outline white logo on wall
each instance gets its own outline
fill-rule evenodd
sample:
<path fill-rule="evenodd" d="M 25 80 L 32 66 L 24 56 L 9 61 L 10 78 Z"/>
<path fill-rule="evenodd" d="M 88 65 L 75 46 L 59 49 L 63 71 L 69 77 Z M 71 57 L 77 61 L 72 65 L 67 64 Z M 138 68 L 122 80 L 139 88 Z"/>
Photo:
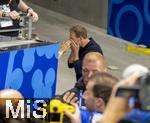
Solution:
<path fill-rule="evenodd" d="M 19 118 L 17 117 L 21 116 L 21 118 L 31 118 L 31 111 L 34 118 L 45 118 L 47 113 L 47 110 L 44 108 L 41 107 L 46 107 L 47 105 L 45 101 L 43 100 L 35 100 L 33 104 L 29 101 L 31 100 L 19 100 L 18 104 L 16 109 L 14 109 L 13 105 L 11 101 L 12 100 L 6 100 L 6 118 L 10 118 L 12 115 L 12 118 Z M 40 107 L 38 107 L 34 110 L 30 110 L 36 107 L 33 105 L 40 103 L 41 101 L 43 105 Z M 43 112 L 42 115 L 37 113 L 38 111 Z M 25 110 L 26 108 L 26 112 Z"/>

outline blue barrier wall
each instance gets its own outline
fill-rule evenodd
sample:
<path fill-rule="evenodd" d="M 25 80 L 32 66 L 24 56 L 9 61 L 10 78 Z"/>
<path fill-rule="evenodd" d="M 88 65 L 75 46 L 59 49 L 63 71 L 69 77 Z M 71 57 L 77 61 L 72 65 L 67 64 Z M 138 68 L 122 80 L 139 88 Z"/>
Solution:
<path fill-rule="evenodd" d="M 108 23 L 108 28 L 107 30 L 108 34 L 124 39 L 132 42 L 138 44 L 142 44 L 148 46 L 146 47 L 150 47 L 150 0 L 109 0 L 109 4 Z"/>
<path fill-rule="evenodd" d="M 0 89 L 4 89 L 9 88 L 13 89 L 18 90 L 22 93 L 25 98 L 51 98 L 55 96 L 56 85 L 57 73 L 58 53 L 59 48 L 59 44 L 50 44 L 52 45 L 40 46 L 38 47 L 21 50 L 12 51 L 10 52 L 0 53 Z"/>

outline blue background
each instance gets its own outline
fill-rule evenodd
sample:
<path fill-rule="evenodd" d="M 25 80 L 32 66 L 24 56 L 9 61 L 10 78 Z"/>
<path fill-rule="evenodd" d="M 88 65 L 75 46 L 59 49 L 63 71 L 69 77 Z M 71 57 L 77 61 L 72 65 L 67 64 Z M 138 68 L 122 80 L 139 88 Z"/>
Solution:
<path fill-rule="evenodd" d="M 146 47 L 150 47 L 150 0 L 109 0 L 109 5 L 108 22 L 108 26 L 107 33 L 114 36 L 130 41 L 136 44 L 142 44 L 148 46 Z"/>
<path fill-rule="evenodd" d="M 59 44 L 50 44 L 52 45 L 40 46 L 38 47 L 21 50 L 14 51 L 2 53 L 0 53 L 0 89 L 4 89 L 9 88 L 13 89 L 18 90 L 22 93 L 25 98 L 53 98 L 55 95 L 56 86 L 57 74 L 58 56 Z"/>

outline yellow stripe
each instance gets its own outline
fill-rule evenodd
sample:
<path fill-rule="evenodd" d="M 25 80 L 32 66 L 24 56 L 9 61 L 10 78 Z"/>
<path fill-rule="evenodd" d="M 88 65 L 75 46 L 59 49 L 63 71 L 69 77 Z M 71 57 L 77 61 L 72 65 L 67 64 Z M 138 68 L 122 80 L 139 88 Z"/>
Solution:
<path fill-rule="evenodd" d="M 130 52 L 142 54 L 150 55 L 150 49 L 148 48 L 137 47 L 132 45 L 128 44 L 127 50 Z"/>

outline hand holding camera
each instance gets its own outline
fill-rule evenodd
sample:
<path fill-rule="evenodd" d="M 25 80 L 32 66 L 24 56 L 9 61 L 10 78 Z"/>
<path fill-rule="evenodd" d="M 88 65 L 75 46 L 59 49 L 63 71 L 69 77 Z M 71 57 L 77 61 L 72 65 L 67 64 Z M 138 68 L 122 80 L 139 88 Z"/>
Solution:
<path fill-rule="evenodd" d="M 149 96 L 150 92 L 150 73 L 148 69 L 148 68 L 145 67 L 140 65 L 130 65 L 124 72 L 124 79 L 117 84 L 113 89 L 113 91 L 110 99 L 101 121 L 101 123 L 109 123 L 113 122 L 114 123 L 118 123 L 131 109 L 128 103 L 129 98 L 133 96 L 137 98 L 141 104 L 140 108 L 144 110 L 150 111 L 150 100 Z"/>
<path fill-rule="evenodd" d="M 65 103 L 63 103 L 59 100 L 55 99 L 56 100 L 51 100 L 50 105 L 50 123 L 63 123 L 64 119 L 64 113 L 67 112 L 65 113 L 69 116 L 71 116 L 71 112 L 72 114 L 75 110 L 73 106 L 71 105 L 69 105 Z"/>
<path fill-rule="evenodd" d="M 75 111 L 72 113 L 67 110 L 64 111 L 66 112 L 64 112 L 67 117 L 70 118 L 71 122 L 72 123 L 81 123 L 81 122 L 80 118 L 81 120 L 80 115 L 80 111 L 78 105 L 74 103 L 72 103 L 73 107 L 74 105 Z"/>
<path fill-rule="evenodd" d="M 143 110 L 150 111 L 150 97 L 149 99 L 150 95 L 150 73 L 148 69 L 148 68 L 145 67 L 140 65 L 132 65 L 128 67 L 125 70 L 123 74 L 123 78 L 126 78 L 130 75 L 134 75 L 132 76 L 136 78 L 135 80 L 129 79 L 128 78 L 128 82 L 125 83 L 125 82 L 121 84 L 117 90 L 116 95 L 116 96 L 129 97 L 134 97 L 136 99 L 139 106 L 138 108 L 142 109 Z"/>

